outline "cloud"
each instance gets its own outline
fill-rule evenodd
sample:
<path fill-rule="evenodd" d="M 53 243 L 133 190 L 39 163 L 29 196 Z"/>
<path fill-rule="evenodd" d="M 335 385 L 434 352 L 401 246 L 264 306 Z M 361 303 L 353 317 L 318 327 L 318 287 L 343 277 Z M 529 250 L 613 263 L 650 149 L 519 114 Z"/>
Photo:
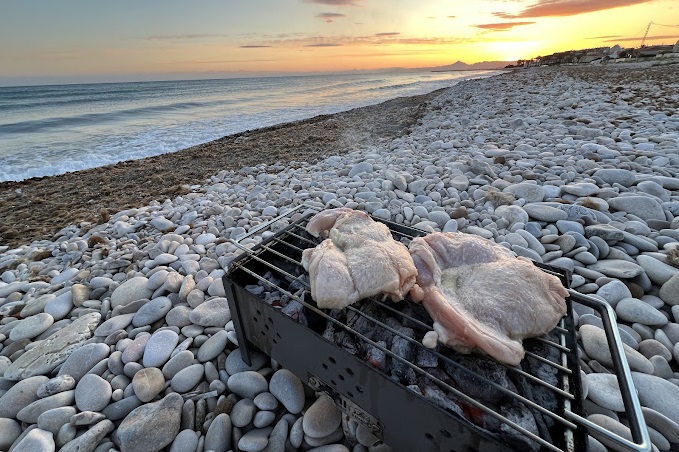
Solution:
<path fill-rule="evenodd" d="M 451 15 L 450 15 L 446 17 L 452 19 L 457 18 L 457 16 Z"/>
<path fill-rule="evenodd" d="M 342 44 L 336 43 L 316 43 L 312 44 L 307 44 L 303 46 L 305 47 L 337 47 L 342 46 Z"/>
<path fill-rule="evenodd" d="M 301 0 L 305 3 L 310 3 L 326 5 L 337 6 L 359 6 L 356 2 L 358 0 Z"/>
<path fill-rule="evenodd" d="M 536 22 L 504 22 L 502 23 L 480 24 L 474 26 L 477 28 L 495 31 L 505 31 L 510 29 L 516 26 L 521 26 L 533 24 Z"/>
<path fill-rule="evenodd" d="M 620 38 L 623 36 L 621 35 L 609 35 L 605 36 L 602 36 L 588 37 L 584 39 L 588 39 L 593 40 L 596 39 L 605 39 L 616 38 Z"/>
<path fill-rule="evenodd" d="M 492 13 L 497 17 L 505 19 L 522 18 L 530 18 L 556 16 L 571 16 L 586 13 L 651 2 L 652 0 L 541 0 L 519 12 L 514 14 L 512 13 L 498 12 Z"/>
<path fill-rule="evenodd" d="M 315 16 L 315 17 L 323 19 L 327 22 L 330 23 L 334 21 L 335 20 L 333 19 L 346 17 L 346 15 L 345 14 L 329 12 L 324 12 L 326 13 L 320 13 Z"/>
<path fill-rule="evenodd" d="M 241 45 L 240 48 L 269 48 L 273 46 L 267 45 Z"/>
<path fill-rule="evenodd" d="M 375 36 L 382 37 L 389 36 L 393 36 L 400 35 L 400 32 L 384 32 L 380 33 L 376 33 Z"/>

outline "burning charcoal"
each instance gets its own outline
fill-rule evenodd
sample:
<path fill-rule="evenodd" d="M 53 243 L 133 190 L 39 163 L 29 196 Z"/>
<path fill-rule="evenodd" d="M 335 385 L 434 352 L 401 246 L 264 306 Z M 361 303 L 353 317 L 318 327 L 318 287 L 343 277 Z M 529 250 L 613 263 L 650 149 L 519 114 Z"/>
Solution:
<path fill-rule="evenodd" d="M 335 324 L 331 322 L 327 322 L 326 328 L 325 329 L 322 335 L 325 340 L 329 342 L 335 342 L 334 333 L 335 335 Z"/>
<path fill-rule="evenodd" d="M 369 319 L 368 317 L 384 321 L 384 311 L 376 304 L 370 301 L 366 300 L 355 305 L 361 313 L 357 311 L 351 310 L 347 313 L 347 325 L 359 333 L 373 340 L 379 341 L 380 340 L 388 342 L 383 333 L 384 329 L 376 326 L 375 322 Z M 378 333 L 381 337 L 375 337 Z"/>
<path fill-rule="evenodd" d="M 447 393 L 443 391 L 433 383 L 431 383 L 422 388 L 422 394 L 428 399 L 445 409 L 456 414 L 461 418 L 466 419 L 466 417 L 463 411 L 455 401 L 448 397 Z"/>
<path fill-rule="evenodd" d="M 391 351 L 408 362 L 413 362 L 415 358 L 415 344 L 404 337 L 414 338 L 414 333 L 412 329 L 398 325 L 397 331 L 405 337 L 395 335 L 392 340 Z M 413 369 L 406 364 L 396 359 L 392 359 L 392 374 L 400 380 L 408 381 L 410 383 L 414 382 L 416 379 Z"/>
<path fill-rule="evenodd" d="M 291 293 L 293 293 L 306 290 L 308 282 L 308 277 L 305 275 L 300 276 L 291 282 L 288 289 Z"/>
<path fill-rule="evenodd" d="M 539 434 L 535 420 L 529 409 L 523 404 L 512 402 L 501 406 L 500 414 L 532 433 L 539 436 Z M 527 437 L 504 422 L 500 428 L 502 438 L 515 449 L 525 451 L 533 451 L 537 452 L 540 448 L 538 444 Z"/>
<path fill-rule="evenodd" d="M 358 355 L 358 348 L 353 340 L 349 334 L 346 331 L 342 330 L 335 334 L 335 343 L 340 346 L 346 351 L 354 355 Z"/>
<path fill-rule="evenodd" d="M 419 347 L 417 349 L 417 354 L 416 358 L 415 363 L 418 367 L 438 367 L 438 357 L 428 349 Z"/>
<path fill-rule="evenodd" d="M 379 370 L 384 371 L 386 370 L 387 364 L 386 353 L 382 350 L 370 344 L 364 344 L 365 350 L 366 362 L 373 367 Z M 382 341 L 376 342 L 381 346 L 386 348 L 386 343 Z"/>
<path fill-rule="evenodd" d="M 515 384 L 520 394 L 530 400 L 551 412 L 556 412 L 557 408 L 556 399 L 551 391 L 538 383 L 534 383 L 518 373 L 510 373 L 510 377 Z M 551 436 L 548 429 L 554 425 L 554 421 L 552 417 L 534 409 L 529 408 L 533 414 L 539 431 L 542 438 L 551 440 Z M 528 373 L 530 373 L 530 366 L 525 360 L 521 362 L 521 367 Z"/>
<path fill-rule="evenodd" d="M 423 323 L 427 325 L 432 325 L 432 320 L 428 313 L 422 304 L 418 303 L 408 302 L 410 303 L 402 303 L 402 312 L 403 314 L 413 318 L 418 321 Z M 410 320 L 404 317 L 403 326 L 409 327 L 415 330 L 424 330 L 421 324 Z"/>
<path fill-rule="evenodd" d="M 454 359 L 460 366 L 453 365 L 448 359 L 444 364 L 445 369 L 455 382 L 457 387 L 466 394 L 475 399 L 495 404 L 499 404 L 507 395 L 497 388 L 482 380 L 479 376 L 482 376 L 489 380 L 510 391 L 516 392 L 515 386 L 508 377 L 507 370 L 503 365 L 484 357 L 471 354 L 469 355 L 458 355 Z M 461 366 L 470 370 L 473 372 L 470 372 L 459 367 Z"/>
<path fill-rule="evenodd" d="M 299 322 L 306 325 L 306 320 L 304 314 L 304 307 L 301 303 L 296 300 L 290 300 L 290 302 L 284 307 L 281 310 L 282 313 Z"/>

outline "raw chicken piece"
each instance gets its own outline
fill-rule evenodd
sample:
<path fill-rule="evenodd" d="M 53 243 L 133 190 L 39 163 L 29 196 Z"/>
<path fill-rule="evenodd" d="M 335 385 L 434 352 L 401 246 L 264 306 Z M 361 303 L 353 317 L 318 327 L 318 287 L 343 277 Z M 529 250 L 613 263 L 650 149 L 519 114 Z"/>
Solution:
<path fill-rule="evenodd" d="M 557 278 L 538 269 L 527 259 L 514 257 L 509 250 L 491 241 L 471 235 L 460 233 L 434 233 L 424 237 L 412 239 L 410 251 L 418 272 L 417 283 L 409 293 L 414 300 L 421 301 L 433 319 L 435 334 L 427 334 L 425 346 L 435 346 L 436 333 L 439 341 L 463 353 L 482 351 L 501 362 L 516 365 L 524 358 L 523 338 L 539 336 L 553 329 L 566 311 L 565 297 L 569 294 Z"/>
<path fill-rule="evenodd" d="M 314 236 L 319 236 L 322 232 L 329 231 L 329 237 L 315 248 L 304 250 L 302 258 L 303 267 L 310 273 L 311 295 L 320 308 L 341 309 L 363 298 L 383 293 L 388 295 L 395 301 L 402 300 L 414 284 L 417 272 L 406 247 L 393 239 L 386 225 L 373 221 L 369 215 L 364 212 L 344 208 L 321 211 L 308 222 L 307 231 Z"/>

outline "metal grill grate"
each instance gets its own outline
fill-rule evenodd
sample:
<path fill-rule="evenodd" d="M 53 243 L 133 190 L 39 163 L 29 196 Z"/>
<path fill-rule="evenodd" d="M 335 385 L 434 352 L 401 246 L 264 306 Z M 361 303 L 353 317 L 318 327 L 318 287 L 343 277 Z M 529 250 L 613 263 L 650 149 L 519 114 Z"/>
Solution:
<path fill-rule="evenodd" d="M 294 213 L 301 218 L 251 250 L 241 243 L 246 237 L 232 241 L 245 252 L 233 265 L 224 280 L 244 361 L 249 361 L 250 344 L 270 355 L 316 389 L 324 391 L 335 398 L 343 408 L 387 443 L 397 444 L 405 450 L 421 449 L 428 442 L 427 450 L 510 449 L 510 445 L 458 415 L 453 414 L 392 379 L 321 336 L 324 327 L 329 324 L 363 344 L 369 344 L 437 387 L 460 404 L 494 419 L 542 450 L 559 451 L 585 450 L 587 431 L 606 438 L 632 451 L 650 450 L 650 444 L 617 331 L 611 313 L 598 301 L 569 289 L 568 313 L 550 334 L 526 341 L 526 361 L 539 362 L 556 378 L 551 382 L 531 372 L 532 367 L 509 366 L 481 356 L 475 357 L 504 367 L 507 372 L 530 387 L 549 394 L 558 409 L 548 409 L 525 395 L 510 389 L 459 363 L 455 353 L 445 347 L 434 350 L 424 349 L 420 341 L 423 333 L 432 329 L 431 321 L 404 311 L 404 303 L 385 303 L 374 297 L 347 307 L 342 314 L 317 308 L 309 294 L 308 276 L 301 266 L 301 254 L 304 249 L 316 246 L 321 241 L 307 234 L 305 227 L 308 221 L 317 211 L 310 209 L 300 215 L 300 207 L 253 230 L 247 236 L 266 230 L 281 220 L 288 222 Z M 580 375 L 577 362 L 572 302 L 583 303 L 602 312 L 635 443 L 628 441 L 580 417 Z M 431 372 L 405 359 L 354 327 L 359 320 L 373 328 L 382 330 L 434 355 L 442 365 L 456 369 L 478 384 L 487 386 L 542 417 L 550 426 L 548 431 L 532 432 L 503 414 L 498 409 L 473 397 Z M 319 327 L 297 323 L 249 292 L 245 287 L 254 284 L 264 285 L 299 303 Z M 407 245 L 413 237 L 426 234 L 422 231 L 386 222 L 396 240 Z M 375 316 L 375 312 L 385 313 L 418 331 L 420 336 L 410 337 Z M 568 275 L 553 267 L 537 264 L 542 270 L 558 276 L 568 288 Z M 300 353 L 299 348 L 309 345 L 311 353 Z"/>

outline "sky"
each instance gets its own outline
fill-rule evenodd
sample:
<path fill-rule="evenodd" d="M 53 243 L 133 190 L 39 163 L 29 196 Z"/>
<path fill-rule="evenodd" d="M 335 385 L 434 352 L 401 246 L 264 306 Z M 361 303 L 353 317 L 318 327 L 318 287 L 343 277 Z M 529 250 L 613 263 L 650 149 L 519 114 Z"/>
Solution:
<path fill-rule="evenodd" d="M 513 61 L 569 50 L 606 46 L 638 47 L 649 23 L 647 44 L 673 44 L 679 40 L 679 0 L 244 0 L 126 0 L 108 1 L 86 0 L 3 0 L 0 4 L 0 85 L 46 81 L 156 80 L 183 77 L 207 77 L 211 75 L 341 71 L 402 67 L 408 68 L 442 66 L 456 62 Z"/>

